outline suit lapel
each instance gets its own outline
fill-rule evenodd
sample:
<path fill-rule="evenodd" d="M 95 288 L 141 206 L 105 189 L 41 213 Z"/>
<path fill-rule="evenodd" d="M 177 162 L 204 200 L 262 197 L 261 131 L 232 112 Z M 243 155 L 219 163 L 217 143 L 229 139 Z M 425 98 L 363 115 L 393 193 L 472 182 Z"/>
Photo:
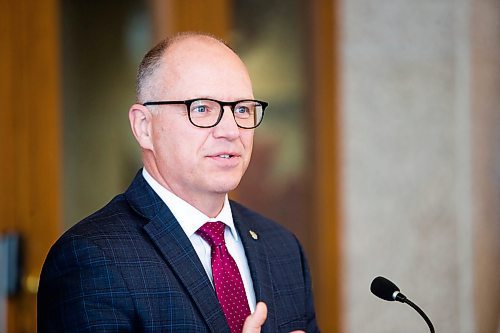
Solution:
<path fill-rule="evenodd" d="M 206 322 L 212 332 L 230 332 L 214 290 L 198 257 L 190 241 L 169 209 L 151 188 L 139 173 L 126 193 L 127 199 L 131 207 L 150 221 L 143 227 L 180 281 L 192 298 Z"/>
<path fill-rule="evenodd" d="M 268 310 L 268 316 L 264 325 L 261 332 L 277 332 L 275 313 L 275 306 L 269 261 L 266 253 L 265 238 L 265 234 L 258 229 L 253 223 L 252 217 L 247 216 L 243 217 L 236 205 L 231 204 L 231 208 L 235 225 L 237 229 L 244 247 L 253 282 L 253 285 L 257 302 L 262 301 L 266 303 Z"/>

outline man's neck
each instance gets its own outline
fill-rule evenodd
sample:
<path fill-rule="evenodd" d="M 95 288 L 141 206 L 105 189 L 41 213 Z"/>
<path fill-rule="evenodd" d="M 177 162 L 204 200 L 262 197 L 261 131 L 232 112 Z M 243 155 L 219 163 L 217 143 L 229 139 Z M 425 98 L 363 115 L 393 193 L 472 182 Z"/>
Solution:
<path fill-rule="evenodd" d="M 226 195 L 222 193 L 199 193 L 197 196 L 196 193 L 186 193 L 180 190 L 174 188 L 167 183 L 156 168 L 152 168 L 145 163 L 144 169 L 153 180 L 165 189 L 188 203 L 210 218 L 214 218 L 220 213 L 223 208 Z"/>

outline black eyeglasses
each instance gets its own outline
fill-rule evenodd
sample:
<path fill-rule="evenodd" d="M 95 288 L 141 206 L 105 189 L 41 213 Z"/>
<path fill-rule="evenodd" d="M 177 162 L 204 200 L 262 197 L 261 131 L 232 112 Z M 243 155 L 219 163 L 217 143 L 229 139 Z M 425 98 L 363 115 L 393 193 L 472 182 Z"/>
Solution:
<path fill-rule="evenodd" d="M 264 115 L 264 111 L 269 103 L 256 100 L 240 100 L 232 102 L 225 102 L 207 98 L 203 99 L 193 99 L 181 101 L 151 101 L 143 103 L 144 106 L 153 105 L 161 105 L 184 104 L 188 111 L 188 117 L 190 121 L 194 126 L 202 128 L 208 128 L 216 126 L 222 118 L 224 110 L 224 106 L 229 106 L 233 114 L 235 120 L 238 127 L 246 129 L 253 129 L 260 125 Z"/>

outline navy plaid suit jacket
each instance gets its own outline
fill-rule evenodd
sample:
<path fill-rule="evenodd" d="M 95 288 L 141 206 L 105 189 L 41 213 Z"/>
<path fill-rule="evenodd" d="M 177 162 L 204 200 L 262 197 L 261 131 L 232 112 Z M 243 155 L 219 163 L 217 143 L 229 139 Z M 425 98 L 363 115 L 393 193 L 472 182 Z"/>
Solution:
<path fill-rule="evenodd" d="M 43 266 L 38 293 L 38 332 L 199 332 L 230 333 L 214 290 L 198 257 L 188 238 L 168 208 L 139 173 L 126 192 L 116 197 L 102 209 L 83 220 L 67 231 L 52 247 Z M 234 222 L 242 240 L 250 269 L 257 300 L 266 302 L 269 314 L 261 332 L 287 332 L 298 329 L 310 332 L 318 332 L 315 316 L 309 272 L 301 246 L 295 237 L 279 225 L 236 203 L 231 201 Z M 250 229 L 258 234 L 258 239 L 254 240 L 249 233 Z"/>

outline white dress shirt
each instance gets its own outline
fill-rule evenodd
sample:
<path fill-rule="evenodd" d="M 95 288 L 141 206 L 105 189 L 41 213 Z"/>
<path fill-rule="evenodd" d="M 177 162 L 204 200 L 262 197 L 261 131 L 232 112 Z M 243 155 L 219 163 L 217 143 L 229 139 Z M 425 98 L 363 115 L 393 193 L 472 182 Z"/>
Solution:
<path fill-rule="evenodd" d="M 202 237 L 196 234 L 196 231 L 207 222 L 214 222 L 219 221 L 223 222 L 226 226 L 224 234 L 226 245 L 229 252 L 236 262 L 242 278 L 250 310 L 253 314 L 255 308 L 256 302 L 255 294 L 247 260 L 242 243 L 235 227 L 227 195 L 226 195 L 223 208 L 216 218 L 210 218 L 191 205 L 168 190 L 161 185 L 143 168 L 142 174 L 146 181 L 165 203 L 179 223 L 182 228 L 191 242 L 213 286 L 213 281 L 211 265 L 211 247 Z"/>

